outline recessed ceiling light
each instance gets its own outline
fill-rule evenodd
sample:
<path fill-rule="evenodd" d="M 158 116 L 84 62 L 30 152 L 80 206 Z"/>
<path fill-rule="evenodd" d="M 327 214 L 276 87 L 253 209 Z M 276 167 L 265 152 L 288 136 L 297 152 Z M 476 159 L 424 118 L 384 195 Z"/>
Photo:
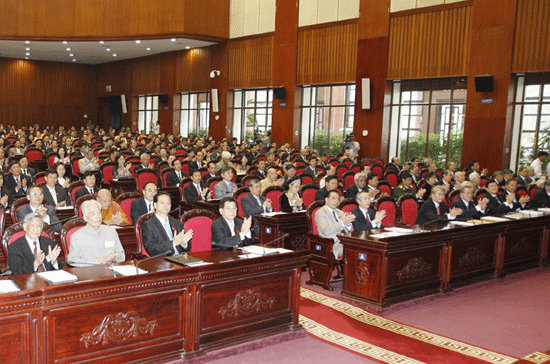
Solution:
<path fill-rule="evenodd" d="M 28 51 L 26 54 L 26 56 L 30 56 L 31 55 Z"/>
<path fill-rule="evenodd" d="M 66 47 L 66 51 L 71 51 L 71 48 L 68 47 L 67 49 Z"/>
<path fill-rule="evenodd" d="M 106 52 L 107 50 L 108 52 L 112 50 L 110 48 L 106 48 Z"/>
<path fill-rule="evenodd" d="M 75 55 L 72 53 L 71 52 L 70 57 L 73 57 Z"/>
<path fill-rule="evenodd" d="M 26 40 L 28 41 L 25 41 L 26 44 L 30 44 L 30 41 Z"/>
<path fill-rule="evenodd" d="M 190 49 L 191 47 L 190 46 L 186 46 L 185 49 Z"/>
<path fill-rule="evenodd" d="M 142 42 L 139 40 L 134 41 L 138 44 L 139 44 Z"/>
<path fill-rule="evenodd" d="M 68 42 L 67 41 L 63 41 L 63 44 L 67 44 Z"/>
<path fill-rule="evenodd" d="M 117 57 L 117 54 L 115 53 L 114 52 L 113 57 Z"/>
<path fill-rule="evenodd" d="M 176 38 L 171 38 L 172 43 L 173 42 L 176 42 Z"/>
<path fill-rule="evenodd" d="M 104 41 L 100 40 L 99 42 L 100 44 L 104 44 Z"/>
<path fill-rule="evenodd" d="M 32 48 L 28 47 L 27 46 L 26 51 L 30 51 L 31 49 Z"/>
<path fill-rule="evenodd" d="M 73 62 L 76 62 L 76 59 L 72 59 Z"/>
<path fill-rule="evenodd" d="M 152 49 L 149 47 L 147 47 L 147 51 L 150 51 Z"/>

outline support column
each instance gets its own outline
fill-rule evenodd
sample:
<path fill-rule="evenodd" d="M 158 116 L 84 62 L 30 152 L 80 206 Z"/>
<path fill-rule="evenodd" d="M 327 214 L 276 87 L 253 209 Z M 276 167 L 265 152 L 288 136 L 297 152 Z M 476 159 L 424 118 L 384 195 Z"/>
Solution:
<path fill-rule="evenodd" d="M 228 110 L 231 110 L 232 106 L 228 104 L 228 84 L 229 62 L 229 47 L 228 43 L 221 43 L 212 47 L 211 62 L 210 60 L 211 70 L 220 70 L 220 75 L 210 80 L 210 89 L 218 89 L 218 102 L 219 112 L 216 113 L 212 112 L 212 106 L 210 113 L 210 130 L 209 134 L 216 140 L 219 141 L 225 137 L 231 140 L 232 136 L 232 113 L 228 113 Z"/>
<path fill-rule="evenodd" d="M 160 55 L 159 63 L 161 66 L 159 72 L 160 72 L 159 79 L 159 87 L 160 93 L 166 93 L 168 96 L 168 103 L 164 104 L 159 102 L 159 111 L 160 131 L 163 133 L 174 133 L 177 128 L 175 124 L 176 120 L 174 118 L 174 96 L 176 73 L 175 75 L 176 63 L 176 57 L 174 51 Z"/>

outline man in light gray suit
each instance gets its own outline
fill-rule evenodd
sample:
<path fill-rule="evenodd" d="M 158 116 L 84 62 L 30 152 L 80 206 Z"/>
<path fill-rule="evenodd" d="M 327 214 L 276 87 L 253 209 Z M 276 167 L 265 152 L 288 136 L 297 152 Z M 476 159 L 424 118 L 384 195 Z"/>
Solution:
<path fill-rule="evenodd" d="M 225 167 L 221 169 L 221 176 L 223 180 L 216 184 L 214 188 L 214 199 L 221 199 L 224 197 L 232 197 L 237 188 L 236 184 L 232 182 L 233 174 L 233 169 L 230 167 Z"/>
<path fill-rule="evenodd" d="M 29 204 L 23 207 L 18 209 L 16 213 L 18 221 L 23 221 L 26 215 L 32 212 L 36 212 L 39 213 L 44 221 L 44 223 L 49 225 L 56 231 L 60 231 L 62 227 L 60 221 L 55 214 L 55 209 L 51 206 L 42 204 L 43 202 L 44 196 L 41 188 L 37 186 L 32 186 L 28 191 L 27 196 L 28 201 L 29 199 Z"/>
<path fill-rule="evenodd" d="M 340 243 L 337 234 L 340 234 L 353 231 L 353 226 L 352 224 L 355 219 L 355 215 L 350 213 L 345 213 L 337 207 L 340 201 L 338 192 L 335 190 L 330 190 L 325 199 L 325 205 L 316 212 L 315 217 L 315 222 L 320 236 L 326 238 L 334 239 L 333 253 L 336 258 L 342 257 L 343 253 L 343 247 Z"/>
<path fill-rule="evenodd" d="M 257 223 L 256 216 L 273 211 L 271 201 L 264 196 L 260 194 L 260 180 L 252 179 L 249 184 L 250 193 L 246 195 L 242 198 L 241 203 L 244 215 L 247 218 L 252 216 L 254 224 L 254 232 L 255 236 L 260 236 L 259 224 Z"/>

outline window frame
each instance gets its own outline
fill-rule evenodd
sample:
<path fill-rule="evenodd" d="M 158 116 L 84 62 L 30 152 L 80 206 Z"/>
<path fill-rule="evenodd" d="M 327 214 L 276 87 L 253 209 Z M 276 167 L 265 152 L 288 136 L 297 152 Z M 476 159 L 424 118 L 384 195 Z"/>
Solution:
<path fill-rule="evenodd" d="M 266 123 L 262 131 L 263 134 L 267 131 L 271 131 L 273 123 L 273 102 L 274 100 L 273 87 L 263 87 L 259 88 L 235 89 L 233 91 L 233 131 L 232 135 L 237 138 L 240 143 L 244 140 L 249 141 L 247 135 L 247 128 L 249 128 L 247 121 L 247 115 L 254 115 L 254 123 L 253 128 L 254 130 L 253 139 L 255 139 L 257 135 L 256 133 L 261 131 L 258 127 L 256 115 L 265 115 Z M 265 106 L 258 107 L 258 92 L 267 92 L 266 97 Z M 254 106 L 247 106 L 248 102 L 246 96 L 248 92 L 254 92 Z M 254 110 L 253 114 L 247 114 L 247 110 Z M 256 112 L 259 110 L 265 110 L 264 114 Z M 241 93 L 241 97 L 238 97 L 237 93 Z M 238 106 L 237 104 L 240 99 L 240 103 Z"/>
<path fill-rule="evenodd" d="M 189 133 L 194 133 L 195 136 L 205 136 L 206 138 L 209 136 L 211 96 L 210 91 L 193 91 L 191 92 L 184 92 L 180 93 L 180 102 L 178 110 L 180 119 L 179 132 L 184 137 L 188 137 Z M 195 129 L 191 129 L 189 123 L 190 117 L 194 112 L 195 118 L 194 120 L 198 126 L 199 131 Z M 205 135 L 200 134 L 201 126 L 201 112 L 204 112 L 206 121 L 204 121 L 205 127 Z M 192 102 L 192 96 L 196 97 L 197 103 L 197 107 L 189 107 Z M 206 99 L 205 108 L 200 106 L 205 102 L 200 100 L 200 95 L 205 95 Z M 187 113 L 186 129 L 187 133 L 184 132 L 184 113 Z M 184 105 L 184 98 L 187 97 L 187 105 Z"/>

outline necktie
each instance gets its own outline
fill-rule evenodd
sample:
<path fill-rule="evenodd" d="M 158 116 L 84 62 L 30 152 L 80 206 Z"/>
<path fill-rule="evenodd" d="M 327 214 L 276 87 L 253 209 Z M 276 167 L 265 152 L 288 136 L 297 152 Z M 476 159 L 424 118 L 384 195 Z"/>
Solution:
<path fill-rule="evenodd" d="M 32 243 L 34 244 L 34 248 L 33 253 L 35 261 L 38 255 L 37 242 L 35 241 Z M 37 268 L 37 272 L 44 272 L 45 270 L 42 264 Z"/>
<path fill-rule="evenodd" d="M 371 222 L 370 219 L 368 211 L 365 211 L 365 215 L 367 222 L 371 223 L 369 222 Z"/>
<path fill-rule="evenodd" d="M 336 214 L 334 210 L 332 211 L 333 217 L 334 217 L 336 222 L 340 222 L 339 221 Z"/>
<path fill-rule="evenodd" d="M 93 189 L 92 188 L 88 188 L 89 192 L 89 194 L 94 194 Z"/>
<path fill-rule="evenodd" d="M 199 196 L 202 196 L 201 190 L 199 186 L 197 185 L 195 185 Z"/>
<path fill-rule="evenodd" d="M 51 190 L 50 191 L 50 192 L 52 196 L 53 200 L 56 206 L 57 204 L 58 203 L 56 194 L 55 189 Z"/>
<path fill-rule="evenodd" d="M 255 196 L 256 199 L 258 203 L 262 208 L 263 206 L 263 205 L 259 197 L 260 196 Z"/>
<path fill-rule="evenodd" d="M 26 175 L 27 174 L 26 169 L 23 169 L 23 174 Z"/>
<path fill-rule="evenodd" d="M 151 212 L 152 210 L 152 204 L 150 203 L 147 204 L 148 208 L 148 212 Z"/>
<path fill-rule="evenodd" d="M 437 211 L 437 215 L 440 215 L 441 214 L 439 205 L 437 206 L 436 207 Z"/>
<path fill-rule="evenodd" d="M 169 239 L 169 240 L 173 240 L 173 235 L 170 226 L 168 218 L 167 217 L 164 221 L 164 228 L 166 232 Z"/>

